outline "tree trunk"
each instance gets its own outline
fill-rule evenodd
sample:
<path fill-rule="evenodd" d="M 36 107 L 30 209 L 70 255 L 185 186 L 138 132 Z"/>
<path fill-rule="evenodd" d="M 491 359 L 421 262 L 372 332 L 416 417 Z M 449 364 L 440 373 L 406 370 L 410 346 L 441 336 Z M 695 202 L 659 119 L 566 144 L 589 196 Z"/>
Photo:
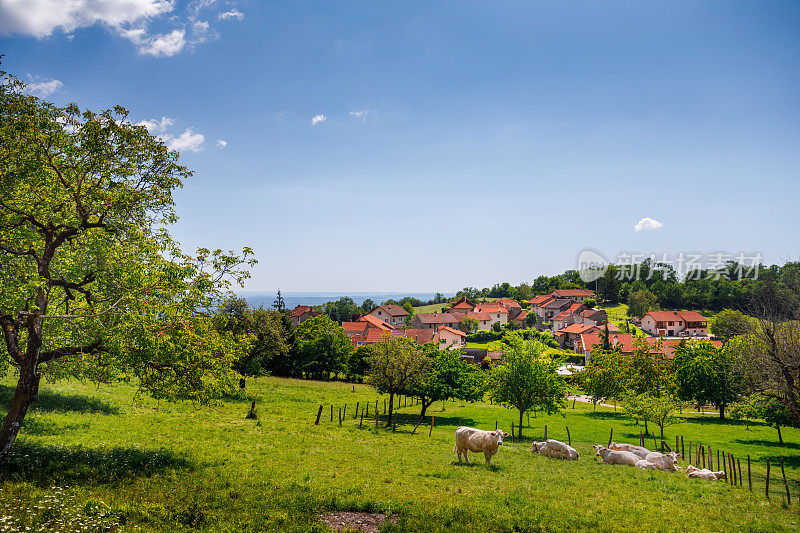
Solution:
<path fill-rule="evenodd" d="M 776 425 L 777 433 L 778 431 L 779 440 L 779 444 L 782 445 L 783 445 L 781 430 L 779 425 Z"/>
<path fill-rule="evenodd" d="M 422 397 L 421 402 L 421 409 L 420 418 L 422 418 L 425 416 L 427 408 L 431 406 L 433 402 L 432 400 L 428 400 L 424 397 Z"/>
<path fill-rule="evenodd" d="M 37 400 L 40 376 L 29 364 L 20 368 L 20 375 L 16 389 L 7 415 L 0 433 L 0 455 L 5 455 L 11 448 L 14 443 L 25 416 L 30 405 Z"/>
<path fill-rule="evenodd" d="M 522 437 L 523 414 L 524 412 L 523 410 L 519 410 L 519 430 L 518 434 L 519 438 L 523 438 Z"/>
<path fill-rule="evenodd" d="M 725 418 L 725 405 L 720 405 L 719 408 L 719 416 L 720 420 L 724 420 Z"/>
<path fill-rule="evenodd" d="M 387 427 L 391 427 L 392 423 L 392 419 L 394 402 L 393 403 L 394 397 L 394 392 L 390 392 L 388 410 L 388 414 Z"/>
<path fill-rule="evenodd" d="M 660 428 L 660 432 L 661 440 L 664 441 L 664 428 L 663 426 L 659 426 Z"/>
<path fill-rule="evenodd" d="M 645 435 L 647 436 L 649 435 L 649 431 L 647 421 L 648 420 L 644 420 L 645 430 Z"/>

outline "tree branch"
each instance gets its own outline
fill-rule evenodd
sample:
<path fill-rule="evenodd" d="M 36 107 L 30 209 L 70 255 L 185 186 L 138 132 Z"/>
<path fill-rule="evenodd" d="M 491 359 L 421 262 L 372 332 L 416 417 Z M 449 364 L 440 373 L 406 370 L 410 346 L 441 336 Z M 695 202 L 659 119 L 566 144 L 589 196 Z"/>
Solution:
<path fill-rule="evenodd" d="M 49 351 L 43 352 L 39 355 L 38 362 L 43 363 L 61 358 L 67 356 L 79 354 L 90 354 L 97 351 L 102 351 L 102 341 L 98 340 L 90 345 L 73 347 L 64 347 Z"/>

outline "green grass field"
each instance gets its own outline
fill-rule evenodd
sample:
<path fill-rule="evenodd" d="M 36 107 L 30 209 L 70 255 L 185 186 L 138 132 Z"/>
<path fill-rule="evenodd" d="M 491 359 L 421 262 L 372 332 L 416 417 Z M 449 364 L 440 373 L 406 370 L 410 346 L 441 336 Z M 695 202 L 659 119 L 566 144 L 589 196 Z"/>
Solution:
<path fill-rule="evenodd" d="M 414 314 L 427 313 L 442 312 L 445 307 L 449 306 L 449 304 L 433 304 L 429 305 L 422 306 L 414 307 Z"/>
<path fill-rule="evenodd" d="M 777 433 L 770 427 L 719 421 L 711 416 L 694 416 L 667 431 L 669 441 L 677 434 L 725 450 L 754 461 L 756 493 L 726 484 L 687 479 L 684 475 L 597 464 L 590 444 L 606 443 L 612 426 L 616 441 L 636 442 L 640 429 L 620 413 L 579 403 L 561 415 L 531 417 L 523 440 L 508 438 L 489 468 L 477 456 L 473 465 L 458 465 L 453 451 L 453 432 L 459 424 L 494 430 L 495 423 L 508 432 L 516 413 L 490 404 L 437 403 L 430 410 L 436 421 L 430 438 L 428 422 L 411 436 L 417 407 L 401 407 L 396 433 L 375 425 L 371 415 L 362 428 L 352 417 L 356 402 L 383 405 L 383 399 L 366 386 L 341 383 L 264 378 L 247 382 L 247 393 L 257 400 L 259 420 L 245 420 L 249 400 L 228 400 L 210 410 L 187 403 L 167 404 L 136 396 L 130 385 L 110 387 L 69 382 L 43 386 L 39 404 L 31 410 L 11 456 L 1 465 L 3 513 L 0 530 L 86 530 L 324 531 L 319 513 L 337 510 L 382 511 L 397 517 L 386 531 L 532 531 L 557 530 L 645 531 L 692 530 L 796 531 L 800 525 L 797 499 L 800 477 L 800 430 L 784 429 L 785 446 L 777 447 Z M 582 458 L 573 462 L 547 459 L 530 453 L 530 437 L 542 438 L 545 423 L 551 437 L 566 440 L 566 426 Z M 794 503 L 786 509 L 782 504 L 780 470 L 774 466 L 783 457 Z M 773 461 L 770 502 L 764 497 L 764 467 L 767 457 Z M 7 405 L 11 392 L 8 379 L 0 391 L 3 406 Z M 338 409 L 347 403 L 347 419 L 338 425 Z M 324 404 L 321 425 L 313 425 L 319 404 Z M 330 422 L 330 405 L 336 405 L 335 422 Z"/>

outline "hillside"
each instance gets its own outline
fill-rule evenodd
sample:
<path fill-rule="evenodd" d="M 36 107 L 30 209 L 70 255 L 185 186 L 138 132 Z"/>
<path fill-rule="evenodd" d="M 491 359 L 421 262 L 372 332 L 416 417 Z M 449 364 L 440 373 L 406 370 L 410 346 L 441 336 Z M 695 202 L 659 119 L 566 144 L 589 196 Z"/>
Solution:
<path fill-rule="evenodd" d="M 133 401 L 135 390 L 128 385 L 112 388 L 76 383 L 43 386 L 40 403 L 31 411 L 10 461 L 1 467 L 6 523 L 21 523 L 35 529 L 43 524 L 86 523 L 95 531 L 105 524 L 122 524 L 125 530 L 163 531 L 190 528 L 211 531 L 322 531 L 319 513 L 338 510 L 380 511 L 396 515 L 395 531 L 512 531 L 593 529 L 623 531 L 691 529 L 698 531 L 738 530 L 785 531 L 800 528 L 797 503 L 786 509 L 781 508 L 782 486 L 773 467 L 771 503 L 763 497 L 763 461 L 784 457 L 794 499 L 800 477 L 800 431 L 784 429 L 785 447 L 777 447 L 775 430 L 756 424 L 747 432 L 742 424 L 696 416 L 667 430 L 670 440 L 676 434 L 717 447 L 754 460 L 756 491 L 688 479 L 684 475 L 598 465 L 592 453 L 592 443 L 606 443 L 612 426 L 616 440 L 637 441 L 640 429 L 617 412 L 579 403 L 561 415 L 531 417 L 523 442 L 509 437 L 489 469 L 478 456 L 470 467 L 454 464 L 453 433 L 458 424 L 509 431 L 516 412 L 493 405 L 445 403 L 430 408 L 436 420 L 430 438 L 428 423 L 411 436 L 416 407 L 401 407 L 397 432 L 375 427 L 371 415 L 361 428 L 353 416 L 355 403 L 384 402 L 364 385 L 265 378 L 247 381 L 247 390 L 257 401 L 259 420 L 245 420 L 249 400 L 227 400 L 213 409 L 197 408 L 190 403 L 167 404 L 141 398 Z M 530 437 L 540 437 L 547 422 L 550 436 L 566 440 L 566 425 L 582 458 L 574 463 L 551 460 L 530 453 Z M 330 405 L 347 406 L 347 417 L 342 426 L 330 421 Z M 320 426 L 313 424 L 319 405 L 324 404 Z"/>

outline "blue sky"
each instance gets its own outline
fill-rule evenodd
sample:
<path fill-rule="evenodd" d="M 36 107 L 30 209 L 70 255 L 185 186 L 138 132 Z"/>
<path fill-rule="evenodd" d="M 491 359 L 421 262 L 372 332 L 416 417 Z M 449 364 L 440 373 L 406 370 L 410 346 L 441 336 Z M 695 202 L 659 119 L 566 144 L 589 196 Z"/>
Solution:
<path fill-rule="evenodd" d="M 176 149 L 195 175 L 176 196 L 180 221 L 172 231 L 184 247 L 254 248 L 259 260 L 247 289 L 271 291 L 450 291 L 502 281 L 517 283 L 572 268 L 581 249 L 593 248 L 613 259 L 619 253 L 760 252 L 768 264 L 798 258 L 800 222 L 800 3 L 794 2 L 551 2 L 321 2 L 109 0 L 100 7 L 88 0 L 76 0 L 68 10 L 53 0 L 0 0 L 0 52 L 6 55 L 3 66 L 50 100 L 97 110 L 119 104 L 131 109 L 134 122 L 146 121 Z M 633 230 L 645 216 L 660 222 L 658 229 Z"/>

